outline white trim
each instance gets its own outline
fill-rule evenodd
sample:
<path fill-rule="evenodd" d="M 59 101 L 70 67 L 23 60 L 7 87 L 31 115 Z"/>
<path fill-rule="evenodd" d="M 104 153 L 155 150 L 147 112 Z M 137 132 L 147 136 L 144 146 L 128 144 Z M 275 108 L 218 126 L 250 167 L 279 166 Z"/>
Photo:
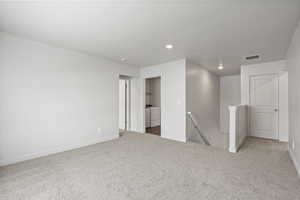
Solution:
<path fill-rule="evenodd" d="M 91 140 L 84 143 L 72 144 L 73 145 L 63 146 L 59 146 L 53 147 L 38 153 L 26 154 L 21 157 L 16 157 L 4 160 L 0 160 L 0 166 L 4 166 L 20 162 L 37 158 L 47 156 L 53 154 L 59 153 L 83 147 L 107 141 L 118 138 L 120 136 L 118 135 L 111 135 L 109 136 L 105 136 L 100 138 L 96 140 Z"/>
<path fill-rule="evenodd" d="M 289 151 L 288 149 L 290 157 L 298 174 L 299 178 L 300 176 L 300 165 L 297 161 L 294 154 L 291 150 L 289 147 Z"/>

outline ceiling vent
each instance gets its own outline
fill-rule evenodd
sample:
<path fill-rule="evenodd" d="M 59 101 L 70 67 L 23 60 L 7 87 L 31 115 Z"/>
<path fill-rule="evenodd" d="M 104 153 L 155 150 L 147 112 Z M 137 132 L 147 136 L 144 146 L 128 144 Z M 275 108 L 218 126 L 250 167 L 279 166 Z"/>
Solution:
<path fill-rule="evenodd" d="M 252 55 L 254 56 L 249 56 L 244 59 L 248 60 L 252 60 L 259 59 L 260 56 L 258 55 Z"/>

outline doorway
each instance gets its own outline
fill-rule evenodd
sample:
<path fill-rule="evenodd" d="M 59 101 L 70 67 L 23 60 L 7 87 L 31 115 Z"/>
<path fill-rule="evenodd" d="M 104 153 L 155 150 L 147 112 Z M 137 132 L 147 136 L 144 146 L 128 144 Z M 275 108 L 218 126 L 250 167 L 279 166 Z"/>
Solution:
<path fill-rule="evenodd" d="M 279 90 L 279 80 L 277 74 L 268 74 L 264 75 L 250 76 L 250 132 L 251 136 L 257 137 L 277 140 L 279 139 L 278 128 L 278 122 Z"/>
<path fill-rule="evenodd" d="M 130 129 L 129 124 L 130 126 L 130 78 L 126 76 L 120 76 L 119 79 L 119 128 L 121 132 L 124 131 L 126 131 Z"/>
<path fill-rule="evenodd" d="M 146 78 L 145 81 L 145 125 L 146 133 L 155 135 L 160 136 L 161 136 L 161 79 L 160 77 L 157 77 L 153 78 Z"/>

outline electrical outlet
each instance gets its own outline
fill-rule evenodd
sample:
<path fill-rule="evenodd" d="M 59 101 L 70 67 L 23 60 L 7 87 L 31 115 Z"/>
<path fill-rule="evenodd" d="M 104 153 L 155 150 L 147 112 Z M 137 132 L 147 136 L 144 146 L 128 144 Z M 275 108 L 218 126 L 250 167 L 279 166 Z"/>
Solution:
<path fill-rule="evenodd" d="M 102 129 L 101 131 L 101 128 L 97 128 L 97 132 L 100 133 L 101 133 Z"/>

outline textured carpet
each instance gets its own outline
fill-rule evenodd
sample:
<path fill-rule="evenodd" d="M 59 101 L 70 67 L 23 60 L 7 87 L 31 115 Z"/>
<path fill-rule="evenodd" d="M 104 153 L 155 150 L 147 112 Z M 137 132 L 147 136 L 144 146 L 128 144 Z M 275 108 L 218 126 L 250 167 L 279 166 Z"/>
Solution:
<path fill-rule="evenodd" d="M 182 143 L 168 140 L 147 134 L 126 133 L 119 139 L 102 143 L 83 148 L 0 168 L 0 199 L 7 200 L 15 199 L 22 200 L 103 200 L 167 200 L 197 200 L 202 199 L 217 200 L 300 200 L 300 181 L 288 155 L 286 144 L 254 139 L 249 139 L 243 149 L 237 154 L 232 154 L 220 149 L 192 143 Z"/>

